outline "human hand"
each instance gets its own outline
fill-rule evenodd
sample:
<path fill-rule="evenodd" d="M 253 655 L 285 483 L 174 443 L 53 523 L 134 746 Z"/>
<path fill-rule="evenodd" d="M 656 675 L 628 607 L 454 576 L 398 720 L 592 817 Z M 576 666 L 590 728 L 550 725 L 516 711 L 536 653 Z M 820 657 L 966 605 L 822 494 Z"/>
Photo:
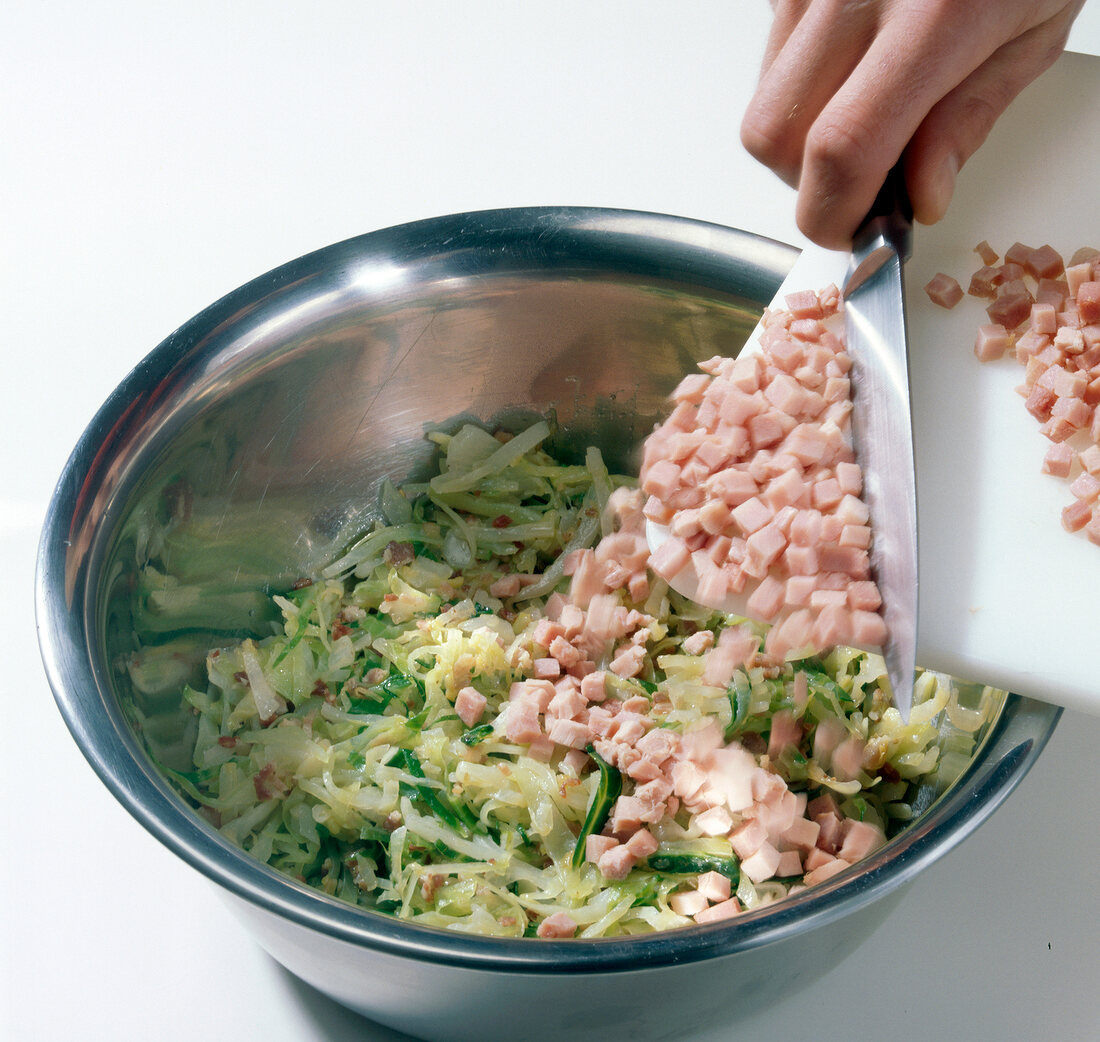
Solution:
<path fill-rule="evenodd" d="M 824 247 L 848 248 L 853 232 L 870 207 L 889 169 L 901 158 L 915 218 L 926 225 L 937 222 L 947 211 L 958 171 L 981 144 L 1012 99 L 1059 57 L 1083 0 L 771 0 L 775 16 L 757 89 L 744 116 L 740 138 L 748 151 L 798 190 L 796 218 L 802 233 Z"/>

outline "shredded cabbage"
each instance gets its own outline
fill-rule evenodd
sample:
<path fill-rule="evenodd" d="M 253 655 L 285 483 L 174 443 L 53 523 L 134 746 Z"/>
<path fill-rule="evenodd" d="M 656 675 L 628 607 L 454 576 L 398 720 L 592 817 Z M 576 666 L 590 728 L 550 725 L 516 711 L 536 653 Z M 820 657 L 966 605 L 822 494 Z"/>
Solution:
<path fill-rule="evenodd" d="M 632 481 L 609 473 L 598 450 L 589 447 L 583 466 L 559 463 L 541 447 L 551 428 L 542 421 L 511 439 L 468 425 L 453 436 L 431 435 L 443 451 L 439 473 L 426 485 L 381 490 L 384 519 L 327 567 L 271 598 L 280 621 L 273 636 L 231 643 L 208 654 L 202 680 L 183 685 L 183 697 L 196 716 L 191 771 L 169 772 L 184 793 L 227 838 L 283 873 L 344 901 L 430 926 L 495 936 L 531 936 L 551 916 L 564 913 L 583 937 L 619 936 L 685 926 L 693 919 L 673 906 L 710 865 L 731 877 L 733 895 L 744 909 L 772 903 L 804 885 L 803 875 L 752 881 L 727 834 L 709 835 L 683 800 L 646 826 L 660 852 L 638 857 L 621 878 L 610 878 L 583 850 L 590 835 L 608 834 L 611 807 L 644 784 L 624 767 L 607 764 L 595 751 L 509 739 L 510 692 L 531 679 L 549 652 L 538 641 L 539 625 L 568 592 L 575 553 L 615 535 L 614 497 Z M 715 726 L 725 747 L 742 749 L 804 803 L 827 795 L 844 818 L 872 824 L 888 836 L 909 822 L 961 773 L 1004 694 L 981 688 L 964 692 L 948 677 L 926 672 L 917 683 L 911 720 L 905 725 L 884 694 L 885 672 L 881 658 L 842 647 L 823 658 L 736 669 L 729 681 L 715 684 L 698 649 L 747 622 L 688 603 L 652 576 L 636 602 L 623 587 L 606 596 L 648 621 L 635 633 L 636 668 L 606 671 L 606 698 L 642 715 L 645 727 L 696 738 Z M 163 698 L 183 674 L 168 645 L 140 649 L 127 664 L 132 683 Z M 859 743 L 860 767 L 838 777 L 824 749 L 848 739 Z M 798 727 L 799 740 L 768 756 L 773 725 L 781 712 Z M 463 723 L 454 703 L 471 687 L 486 703 L 476 724 Z M 624 649 L 613 641 L 595 651 L 601 671 Z"/>

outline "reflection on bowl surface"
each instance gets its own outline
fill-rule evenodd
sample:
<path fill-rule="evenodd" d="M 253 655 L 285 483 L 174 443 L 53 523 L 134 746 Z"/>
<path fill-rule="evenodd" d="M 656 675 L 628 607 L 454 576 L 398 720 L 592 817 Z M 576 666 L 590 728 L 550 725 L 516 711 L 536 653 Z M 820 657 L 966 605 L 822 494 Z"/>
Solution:
<path fill-rule="evenodd" d="M 184 684 L 199 682 L 206 651 L 228 639 L 271 632 L 271 593 L 314 573 L 376 518 L 382 483 L 425 478 L 435 463 L 427 429 L 456 430 L 466 420 L 515 430 L 535 416 L 552 416 L 558 426 L 550 447 L 566 456 L 594 443 L 613 470 L 636 472 L 639 443 L 663 414 L 668 393 L 703 357 L 736 353 L 794 257 L 791 248 L 741 232 L 676 218 L 622 211 L 557 208 L 489 212 L 429 220 L 352 239 L 299 259 L 235 291 L 187 323 L 151 353 L 105 403 L 72 454 L 52 502 L 40 549 L 37 598 L 44 659 L 59 705 L 84 754 L 122 804 L 171 849 L 223 887 L 235 909 L 275 958 L 326 994 L 402 1031 L 433 1039 L 484 1039 L 521 1023 L 526 1039 L 556 1038 L 580 1024 L 609 1038 L 671 1038 L 772 1001 L 832 967 L 880 922 L 913 875 L 962 839 L 1004 799 L 1033 762 L 1057 720 L 1057 709 L 1009 696 L 968 768 L 920 821 L 855 868 L 770 910 L 661 934 L 587 941 L 523 941 L 425 929 L 336 901 L 262 865 L 228 842 L 192 808 L 158 765 L 178 781 L 190 768 L 197 719 L 179 695 Z M 147 645 L 172 637 L 173 654 L 135 685 L 126 669 L 138 633 Z M 152 559 L 171 571 L 172 612 L 148 586 Z M 183 509 L 196 520 L 175 543 L 163 540 L 165 514 Z"/>

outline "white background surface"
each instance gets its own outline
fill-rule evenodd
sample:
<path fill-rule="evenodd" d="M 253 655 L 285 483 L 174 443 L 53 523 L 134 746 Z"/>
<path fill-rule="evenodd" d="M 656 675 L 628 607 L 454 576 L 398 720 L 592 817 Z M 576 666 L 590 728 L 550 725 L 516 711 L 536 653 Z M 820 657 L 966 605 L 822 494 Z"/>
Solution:
<path fill-rule="evenodd" d="M 681 3 L 245 3 L 73 3 L 6 4 L 0 17 L 0 260 L 2 271 L 0 418 L 0 556 L 6 588 L 0 607 L 6 720 L 0 762 L 3 808 L 0 855 L 0 1036 L 16 1040 L 355 1039 L 396 1042 L 400 1036 L 359 1019 L 288 976 L 251 941 L 209 884 L 158 845 L 107 794 L 68 737 L 33 650 L 32 565 L 42 515 L 66 456 L 100 403 L 140 358 L 183 321 L 238 284 L 304 252 L 361 232 L 439 213 L 508 205 L 571 204 L 631 207 L 719 221 L 797 243 L 791 194 L 741 152 L 736 129 L 756 76 L 770 17 L 765 0 Z M 1067 712 L 1045 755 L 1014 796 L 976 835 L 919 879 L 885 927 L 824 980 L 743 1026 L 687 1040 L 754 1039 L 806 1030 L 822 1042 L 873 1034 L 902 1038 L 1094 1040 L 1100 1033 L 1100 825 L 1095 796 L 1100 719 Z M 1100 0 L 1090 0 L 1070 46 L 1100 56 Z M 1082 243 L 1100 239 L 1095 197 L 1082 208 Z M 1067 128 L 1066 147 L 1097 151 Z"/>

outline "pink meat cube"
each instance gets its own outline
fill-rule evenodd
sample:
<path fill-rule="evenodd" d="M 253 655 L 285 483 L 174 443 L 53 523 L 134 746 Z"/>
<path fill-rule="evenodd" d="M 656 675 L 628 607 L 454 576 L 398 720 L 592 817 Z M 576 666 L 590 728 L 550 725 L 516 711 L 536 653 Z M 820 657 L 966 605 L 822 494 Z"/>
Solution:
<path fill-rule="evenodd" d="M 777 849 L 770 843 L 765 840 L 753 854 L 741 861 L 740 869 L 751 880 L 755 883 L 759 883 L 773 877 L 779 864 L 780 855 Z"/>
<path fill-rule="evenodd" d="M 1084 472 L 1070 485 L 1070 492 L 1078 499 L 1090 503 L 1095 503 L 1100 496 L 1100 477 Z"/>
<path fill-rule="evenodd" d="M 678 914 L 690 918 L 695 917 L 709 907 L 709 903 L 705 895 L 696 890 L 676 892 L 669 898 L 669 904 L 672 910 Z"/>
<path fill-rule="evenodd" d="M 1036 303 L 1032 306 L 1031 315 L 1031 331 L 1053 337 L 1057 329 L 1056 314 L 1056 309 L 1053 304 L 1043 303 Z"/>
<path fill-rule="evenodd" d="M 652 832 L 643 828 L 634 833 L 627 841 L 626 845 L 633 855 L 640 860 L 648 857 L 658 849 L 659 844 Z"/>
<path fill-rule="evenodd" d="M 1076 299 L 1077 307 L 1080 318 L 1083 323 L 1089 323 L 1100 322 L 1100 281 L 1089 281 L 1080 285 L 1076 293 Z"/>
<path fill-rule="evenodd" d="M 1073 503 L 1062 510 L 1062 525 L 1069 532 L 1078 532 L 1089 523 L 1092 517 L 1092 511 L 1090 504 L 1080 499 L 1076 499 Z"/>
<path fill-rule="evenodd" d="M 1003 324 L 997 323 L 990 323 L 978 326 L 974 348 L 975 356 L 981 361 L 986 362 L 1001 358 L 1009 346 L 1010 338 L 1007 330 Z"/>
<path fill-rule="evenodd" d="M 730 878 L 715 871 L 709 871 L 697 877 L 696 886 L 697 891 L 705 896 L 709 902 L 718 903 L 729 899 L 731 894 Z"/>
<path fill-rule="evenodd" d="M 848 862 L 839 858 L 835 858 L 806 874 L 804 878 L 805 885 L 812 886 L 826 881 L 850 866 Z"/>
<path fill-rule="evenodd" d="M 1094 476 L 1100 476 L 1100 445 L 1094 444 L 1086 448 L 1079 453 L 1079 460 L 1084 470 L 1088 473 Z"/>
<path fill-rule="evenodd" d="M 801 875 L 803 871 L 801 854 L 796 850 L 788 850 L 781 853 L 775 873 L 776 878 L 784 878 Z"/>
<path fill-rule="evenodd" d="M 455 711 L 465 725 L 469 728 L 474 727 L 483 715 L 487 702 L 486 697 L 471 686 L 467 686 L 460 689 L 455 699 Z"/>
<path fill-rule="evenodd" d="M 577 930 L 578 925 L 567 912 L 555 912 L 545 918 L 538 926 L 536 932 L 539 938 L 572 938 Z"/>
<path fill-rule="evenodd" d="M 625 844 L 620 844 L 603 852 L 597 860 L 597 867 L 606 879 L 619 880 L 626 878 L 636 863 L 637 859 Z"/>
<path fill-rule="evenodd" d="M 656 461 L 643 475 L 642 486 L 646 493 L 666 502 L 671 495 L 680 485 L 681 468 L 674 462 L 666 459 Z"/>
<path fill-rule="evenodd" d="M 1071 471 L 1075 453 L 1068 443 L 1063 442 L 1054 444 L 1050 447 L 1045 455 L 1042 468 L 1043 472 L 1062 478 L 1067 478 Z"/>
<path fill-rule="evenodd" d="M 700 924 L 724 920 L 735 916 L 740 910 L 740 904 L 734 896 L 726 900 L 703 909 L 694 916 L 695 921 Z"/>
<path fill-rule="evenodd" d="M 885 843 L 885 835 L 879 827 L 868 822 L 849 819 L 845 824 L 843 841 L 838 852 L 838 856 L 852 864 L 875 851 Z"/>
<path fill-rule="evenodd" d="M 787 547 L 787 541 L 781 530 L 774 524 L 768 524 L 749 535 L 746 541 L 747 561 L 766 571 Z"/>
<path fill-rule="evenodd" d="M 783 605 L 785 594 L 785 583 L 770 575 L 764 578 L 749 597 L 746 606 L 752 617 L 770 621 L 775 619 Z"/>
<path fill-rule="evenodd" d="M 963 292 L 958 282 L 952 277 L 943 273 L 937 273 L 924 287 L 926 293 L 932 302 L 942 307 L 950 309 L 957 305 L 963 296 Z"/>
<path fill-rule="evenodd" d="M 754 533 L 766 525 L 774 516 L 773 509 L 759 497 L 753 497 L 732 510 L 732 516 L 742 531 L 748 534 Z"/>

